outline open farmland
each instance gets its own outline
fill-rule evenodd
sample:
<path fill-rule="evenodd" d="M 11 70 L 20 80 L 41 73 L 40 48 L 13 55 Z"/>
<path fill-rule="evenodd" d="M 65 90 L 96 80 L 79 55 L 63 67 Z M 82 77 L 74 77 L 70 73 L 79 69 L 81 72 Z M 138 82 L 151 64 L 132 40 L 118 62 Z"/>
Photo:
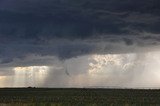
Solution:
<path fill-rule="evenodd" d="M 82 89 L 72 88 L 65 89 L 59 88 L 13 88 L 4 88 L 0 89 L 0 106 L 160 106 L 160 90 L 151 90 L 133 89 L 91 89 L 85 88 Z"/>

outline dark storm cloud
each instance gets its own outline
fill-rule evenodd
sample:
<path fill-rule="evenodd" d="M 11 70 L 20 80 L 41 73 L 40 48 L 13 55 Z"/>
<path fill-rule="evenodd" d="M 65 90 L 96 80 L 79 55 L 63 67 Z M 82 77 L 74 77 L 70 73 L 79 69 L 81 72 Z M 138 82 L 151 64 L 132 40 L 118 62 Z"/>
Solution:
<path fill-rule="evenodd" d="M 128 30 L 122 30 L 128 27 L 135 30 L 140 31 L 146 31 L 155 32 L 159 33 L 159 25 L 160 7 L 159 9 L 160 2 L 157 0 L 146 0 L 141 1 L 135 0 L 137 1 L 127 0 L 122 1 L 112 0 L 103 1 L 93 0 L 81 0 L 76 1 L 70 0 L 31 0 L 2 0 L 1 3 L 0 13 L 1 29 L 0 34 L 7 36 L 11 35 L 16 37 L 35 38 L 40 38 L 44 36 L 48 38 L 52 37 L 73 38 L 84 38 L 92 36 L 96 33 L 100 36 L 103 34 L 116 34 L 114 35 L 133 33 L 132 31 Z"/>
<path fill-rule="evenodd" d="M 125 0 L 121 1 L 117 0 L 56 0 L 1 0 L 0 3 L 0 53 L 1 63 L 7 63 L 13 61 L 14 58 L 22 58 L 29 54 L 46 55 L 54 55 L 63 59 L 69 58 L 92 53 L 110 53 L 113 51 L 118 53 L 122 50 L 117 49 L 116 45 L 111 44 L 124 42 L 128 46 L 132 46 L 135 44 L 141 45 L 150 44 L 158 44 L 159 40 L 160 39 L 158 35 L 160 32 L 160 7 L 160 0 Z M 149 37 L 143 35 L 143 33 L 150 33 Z M 65 38 L 68 42 L 63 42 Z M 124 50 L 124 47 L 123 51 L 128 51 L 128 49 Z M 152 35 L 157 34 L 156 37 Z M 102 44 L 105 42 L 108 44 Z M 55 41 L 58 39 L 57 43 Z"/>

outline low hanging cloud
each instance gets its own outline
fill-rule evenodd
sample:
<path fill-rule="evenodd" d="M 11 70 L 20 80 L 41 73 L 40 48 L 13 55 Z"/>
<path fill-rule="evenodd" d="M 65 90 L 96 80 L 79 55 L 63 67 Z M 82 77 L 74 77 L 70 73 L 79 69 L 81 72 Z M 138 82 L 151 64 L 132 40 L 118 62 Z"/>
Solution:
<path fill-rule="evenodd" d="M 75 57 L 92 54 L 109 54 L 134 53 L 152 51 L 157 51 L 159 47 L 159 42 L 157 38 L 158 36 L 157 34 L 153 35 L 154 34 L 147 34 L 147 33 L 141 35 L 137 37 L 132 36 L 131 38 L 122 37 L 122 38 L 117 37 L 113 38 L 105 38 L 105 37 L 101 39 L 97 38 L 97 39 L 94 38 L 82 40 L 83 39 L 76 40 L 58 39 L 54 39 L 45 41 L 41 43 L 36 43 L 33 41 L 25 40 L 16 42 L 12 41 L 0 45 L 1 50 L 0 55 L 1 53 L 0 58 L 1 64 L 9 63 L 15 60 L 15 59 L 19 59 L 23 60 L 27 58 L 28 56 L 32 55 L 43 56 L 41 57 L 48 56 L 55 56 L 61 60 L 63 60 Z M 151 38 L 146 38 L 149 37 Z"/>

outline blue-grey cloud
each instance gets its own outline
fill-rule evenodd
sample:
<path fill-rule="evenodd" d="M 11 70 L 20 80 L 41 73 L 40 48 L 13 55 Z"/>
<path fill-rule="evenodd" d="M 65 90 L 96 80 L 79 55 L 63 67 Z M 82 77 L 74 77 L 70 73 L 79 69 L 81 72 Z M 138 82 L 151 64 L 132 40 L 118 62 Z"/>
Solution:
<path fill-rule="evenodd" d="M 143 0 L 139 1 L 125 0 L 121 1 L 115 0 L 100 1 L 96 0 L 80 0 L 76 1 L 72 0 L 1 0 L 0 3 L 0 53 L 1 63 L 7 63 L 13 61 L 14 58 L 20 58 L 22 59 L 26 56 L 30 54 L 43 55 L 53 55 L 63 59 L 74 57 L 82 55 L 96 53 L 100 54 L 107 53 L 119 53 L 134 52 L 138 49 L 132 49 L 139 47 L 137 46 L 159 45 L 160 17 L 160 2 L 157 0 Z M 116 49 L 120 47 L 122 49 Z"/>
<path fill-rule="evenodd" d="M 132 29 L 139 32 L 143 31 L 147 31 L 155 33 L 159 33 L 159 10 L 160 12 L 159 6 L 160 4 L 158 0 L 151 1 L 149 0 L 142 1 L 138 1 L 125 0 L 120 2 L 116 0 L 110 1 L 111 0 L 105 1 L 90 0 L 86 1 L 77 1 L 69 0 L 65 1 L 55 0 L 26 0 L 9 0 L 5 1 L 2 1 L 0 10 L 1 18 L 0 16 L 1 26 L 1 32 L 0 30 L 1 35 L 13 35 L 13 33 L 16 37 L 35 38 L 39 38 L 44 36 L 48 38 L 52 37 L 75 38 L 84 38 L 92 36 L 96 33 L 100 36 L 103 34 L 117 34 L 115 35 L 133 33 Z M 128 31 L 127 28 L 131 28 Z M 125 28 L 126 30 L 122 30 Z"/>

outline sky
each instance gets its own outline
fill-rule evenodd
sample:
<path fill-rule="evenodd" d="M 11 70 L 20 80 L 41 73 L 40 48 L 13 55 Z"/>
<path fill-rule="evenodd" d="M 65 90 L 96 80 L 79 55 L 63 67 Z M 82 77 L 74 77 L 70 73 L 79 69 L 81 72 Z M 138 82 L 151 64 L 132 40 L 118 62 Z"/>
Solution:
<path fill-rule="evenodd" d="M 133 88 L 160 88 L 160 0 L 121 0 L 123 1 L 115 0 L 0 0 L 0 87 L 26 87 L 30 86 L 37 87 L 51 87 L 55 88 L 60 87 L 78 87 L 82 88 L 87 87 L 100 87 L 105 88 L 110 87 Z"/>

